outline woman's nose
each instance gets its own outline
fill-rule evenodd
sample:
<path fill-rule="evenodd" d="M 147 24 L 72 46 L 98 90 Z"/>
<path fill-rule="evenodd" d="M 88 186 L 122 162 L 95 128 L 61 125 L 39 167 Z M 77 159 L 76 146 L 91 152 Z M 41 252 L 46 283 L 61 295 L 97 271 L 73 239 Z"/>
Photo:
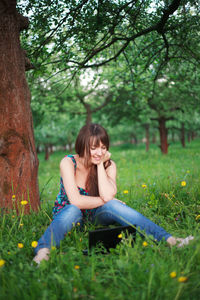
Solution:
<path fill-rule="evenodd" d="M 97 148 L 97 154 L 100 155 L 102 154 L 102 149 L 101 148 Z"/>

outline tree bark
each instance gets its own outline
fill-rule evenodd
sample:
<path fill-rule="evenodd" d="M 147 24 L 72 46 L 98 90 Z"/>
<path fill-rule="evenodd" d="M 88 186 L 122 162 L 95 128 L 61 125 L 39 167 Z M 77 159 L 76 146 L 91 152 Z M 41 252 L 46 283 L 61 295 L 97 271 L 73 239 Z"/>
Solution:
<path fill-rule="evenodd" d="M 185 129 L 184 124 L 182 121 L 181 128 L 181 143 L 184 148 L 185 146 Z"/>
<path fill-rule="evenodd" d="M 30 94 L 25 75 L 25 67 L 26 63 L 25 52 L 21 49 L 19 37 L 20 31 L 28 27 L 28 19 L 18 14 L 16 10 L 16 0 L 0 0 L 0 56 L 1 60 L 0 69 L 0 207 L 6 210 L 14 208 L 13 206 L 19 206 L 22 200 L 27 200 L 28 204 L 24 207 L 27 213 L 30 209 L 37 210 L 39 205 L 39 193 L 37 177 L 38 167 L 38 162 L 34 140 L 32 116 L 30 106 Z M 12 201 L 12 195 L 15 195 L 15 201 Z"/>
<path fill-rule="evenodd" d="M 166 119 L 162 117 L 161 117 L 158 119 L 159 125 L 160 140 L 161 146 L 160 144 L 161 151 L 163 154 L 167 154 L 168 152 L 168 145 L 169 147 L 168 143 L 167 138 L 168 131 L 166 127 Z"/>
<path fill-rule="evenodd" d="M 46 144 L 45 147 L 45 159 L 46 161 L 49 160 L 50 149 L 48 144 Z"/>

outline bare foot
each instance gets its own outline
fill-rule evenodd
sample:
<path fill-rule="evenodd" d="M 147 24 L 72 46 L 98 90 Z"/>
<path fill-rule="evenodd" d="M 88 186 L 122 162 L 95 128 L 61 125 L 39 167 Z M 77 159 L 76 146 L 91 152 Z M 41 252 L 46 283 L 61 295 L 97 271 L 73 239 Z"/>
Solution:
<path fill-rule="evenodd" d="M 38 264 L 40 264 L 41 261 L 44 260 L 48 261 L 49 257 L 48 254 L 49 256 L 50 250 L 47 248 L 44 248 L 40 249 L 37 253 L 37 255 L 33 258 L 33 262 L 34 261 Z"/>
<path fill-rule="evenodd" d="M 179 248 L 189 244 L 190 241 L 194 239 L 194 237 L 193 236 L 189 236 L 185 238 L 176 238 L 172 236 L 170 237 L 166 240 L 169 245 L 172 246 L 177 245 L 178 248 L 179 246 Z"/>

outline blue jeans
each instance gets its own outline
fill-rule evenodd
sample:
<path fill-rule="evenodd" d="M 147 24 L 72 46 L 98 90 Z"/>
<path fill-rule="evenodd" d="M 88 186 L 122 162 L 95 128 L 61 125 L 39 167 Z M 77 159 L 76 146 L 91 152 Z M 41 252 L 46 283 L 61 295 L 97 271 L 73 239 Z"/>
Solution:
<path fill-rule="evenodd" d="M 122 225 L 133 225 L 140 228 L 140 230 L 144 230 L 147 235 L 151 235 L 158 241 L 163 239 L 167 240 L 171 235 L 162 228 L 151 221 L 135 210 L 124 204 L 114 199 L 97 208 L 93 210 L 92 218 L 92 222 L 96 224 L 107 225 L 113 224 L 117 222 Z M 38 246 L 34 249 L 36 254 L 40 248 L 51 248 L 51 246 L 60 246 L 60 241 L 64 239 L 65 234 L 71 230 L 73 226 L 79 222 L 81 224 L 83 220 L 82 212 L 79 208 L 74 205 L 68 205 L 62 209 L 49 226 L 46 230 L 43 236 L 38 240 Z"/>

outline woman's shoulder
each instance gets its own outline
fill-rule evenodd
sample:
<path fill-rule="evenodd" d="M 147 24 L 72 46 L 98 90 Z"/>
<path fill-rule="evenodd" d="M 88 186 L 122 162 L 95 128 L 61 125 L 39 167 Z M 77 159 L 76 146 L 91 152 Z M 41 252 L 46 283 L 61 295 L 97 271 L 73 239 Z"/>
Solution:
<path fill-rule="evenodd" d="M 75 155 L 71 154 L 66 155 L 64 158 L 63 157 L 60 163 L 60 167 L 63 167 L 69 165 L 74 165 L 76 168 L 76 164 Z"/>

